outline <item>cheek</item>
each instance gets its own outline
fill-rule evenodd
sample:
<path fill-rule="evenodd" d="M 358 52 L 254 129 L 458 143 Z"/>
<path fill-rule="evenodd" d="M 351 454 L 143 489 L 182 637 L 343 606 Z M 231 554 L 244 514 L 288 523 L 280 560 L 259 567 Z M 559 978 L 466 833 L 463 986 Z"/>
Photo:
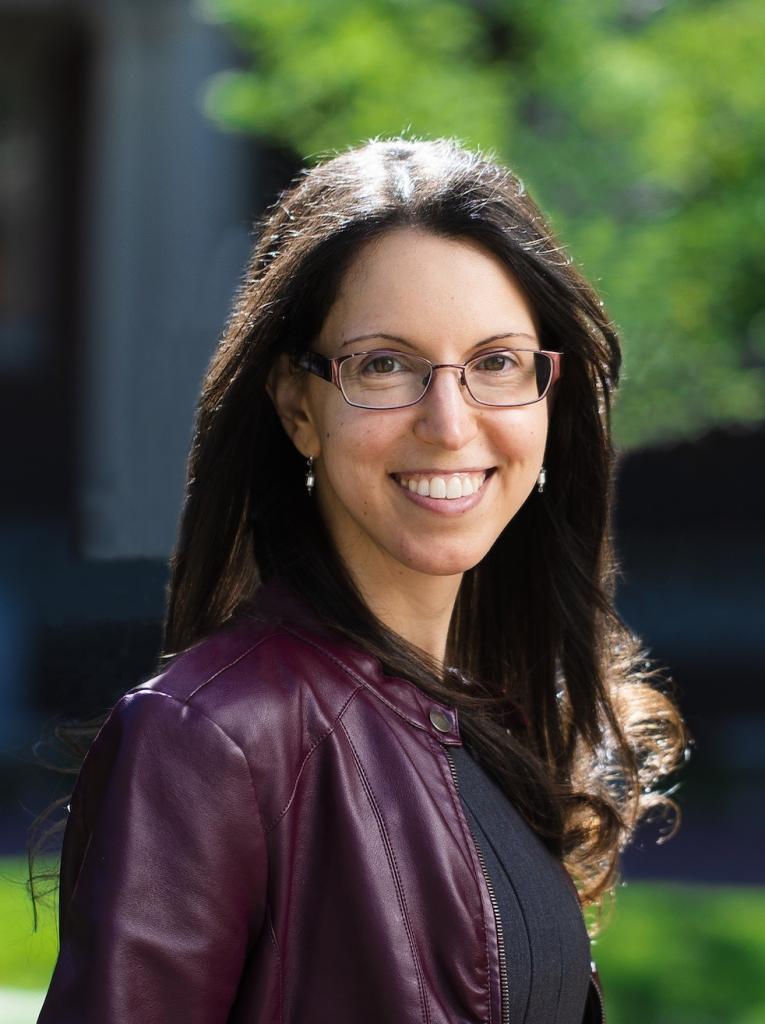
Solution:
<path fill-rule="evenodd" d="M 325 422 L 322 429 L 323 455 L 327 474 L 336 490 L 345 491 L 352 486 L 352 481 L 363 482 L 368 486 L 382 479 L 390 465 L 399 431 L 395 431 L 380 418 L 376 419 L 359 411 L 359 415 L 342 412 Z"/>
<path fill-rule="evenodd" d="M 497 448 L 508 460 L 520 462 L 541 462 L 546 445 L 548 424 L 547 417 L 542 409 L 542 414 L 536 413 L 532 416 L 520 417 L 514 414 L 513 420 L 502 424 L 503 429 L 494 437 Z"/>

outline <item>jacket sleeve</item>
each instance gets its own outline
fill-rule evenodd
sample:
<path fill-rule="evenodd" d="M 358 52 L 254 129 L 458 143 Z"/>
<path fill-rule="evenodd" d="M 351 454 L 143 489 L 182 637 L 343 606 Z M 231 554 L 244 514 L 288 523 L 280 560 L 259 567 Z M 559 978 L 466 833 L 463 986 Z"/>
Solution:
<path fill-rule="evenodd" d="M 117 702 L 89 750 L 76 781 L 62 847 L 59 896 L 59 955 L 37 1024 L 170 1024 L 222 1024 L 227 1020 L 245 960 L 264 918 L 267 871 L 266 840 L 245 755 L 228 735 L 201 712 L 171 696 L 150 689 L 129 692 Z"/>

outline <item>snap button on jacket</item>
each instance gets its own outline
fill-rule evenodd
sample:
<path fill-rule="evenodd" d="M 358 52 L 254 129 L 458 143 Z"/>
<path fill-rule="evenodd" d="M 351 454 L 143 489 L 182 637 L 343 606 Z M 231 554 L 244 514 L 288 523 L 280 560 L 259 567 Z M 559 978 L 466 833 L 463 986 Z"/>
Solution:
<path fill-rule="evenodd" d="M 173 660 L 162 673 L 128 691 L 115 705 L 87 754 L 75 784 L 62 849 L 59 903 L 60 951 L 38 1024 L 493 1024 L 505 1024 L 496 923 L 486 882 L 443 748 L 461 744 L 457 710 L 440 704 L 407 680 L 386 675 L 377 659 L 326 629 L 279 579 L 273 579 L 225 625 Z M 583 1024 L 603 1024 L 602 1002 L 594 964 Z"/>

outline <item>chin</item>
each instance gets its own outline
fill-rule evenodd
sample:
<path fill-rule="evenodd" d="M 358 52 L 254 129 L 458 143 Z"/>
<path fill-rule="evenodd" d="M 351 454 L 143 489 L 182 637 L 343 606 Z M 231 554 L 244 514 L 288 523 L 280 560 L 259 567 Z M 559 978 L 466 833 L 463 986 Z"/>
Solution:
<path fill-rule="evenodd" d="M 475 567 L 482 560 L 486 551 L 471 557 L 470 553 L 463 550 L 458 552 L 445 552 L 439 555 L 431 555 L 425 558 L 422 551 L 409 558 L 402 552 L 397 559 L 413 571 L 426 575 L 435 576 L 452 576 L 461 574 Z"/>

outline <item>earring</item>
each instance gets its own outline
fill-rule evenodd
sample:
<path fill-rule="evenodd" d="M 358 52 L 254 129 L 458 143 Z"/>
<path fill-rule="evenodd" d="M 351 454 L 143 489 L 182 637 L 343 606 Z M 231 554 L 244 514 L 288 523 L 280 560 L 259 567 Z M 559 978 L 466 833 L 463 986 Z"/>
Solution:
<path fill-rule="evenodd" d="M 538 478 L 537 487 L 538 492 L 542 493 L 544 489 L 546 481 L 546 471 L 544 465 L 541 468 Z"/>
<path fill-rule="evenodd" d="M 309 456 L 306 461 L 306 473 L 305 477 L 306 487 L 309 497 L 312 495 L 315 479 L 313 468 L 314 456 Z"/>

